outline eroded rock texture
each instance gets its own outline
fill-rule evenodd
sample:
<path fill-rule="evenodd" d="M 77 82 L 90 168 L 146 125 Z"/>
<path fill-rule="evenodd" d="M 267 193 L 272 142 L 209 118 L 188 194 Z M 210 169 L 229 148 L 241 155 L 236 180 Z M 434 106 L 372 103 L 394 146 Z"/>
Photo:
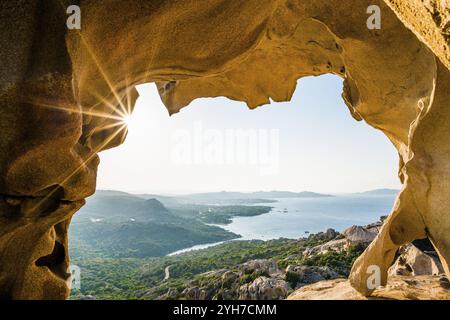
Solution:
<path fill-rule="evenodd" d="M 246 102 L 250 109 L 273 101 L 285 101 L 291 98 L 300 77 L 332 73 L 344 78 L 343 96 L 352 116 L 385 133 L 399 153 L 399 175 L 404 187 L 391 213 L 376 239 L 354 265 L 350 280 L 354 288 L 366 295 L 373 292 L 366 286 L 368 266 L 380 266 L 382 285 L 387 282 L 387 271 L 398 247 L 415 239 L 429 237 L 436 248 L 448 277 L 450 257 L 450 89 L 448 21 L 449 17 L 447 1 L 386 1 L 391 7 L 380 0 L 238 0 L 228 1 L 166 0 L 80 1 L 83 29 L 68 31 L 65 24 L 67 3 L 58 0 L 38 1 L 14 0 L 0 3 L 0 104 L 0 298 L 67 298 L 67 228 L 72 215 L 94 191 L 98 152 L 122 143 L 127 133 L 121 117 L 131 112 L 137 96 L 134 85 L 156 81 L 162 99 L 170 113 L 177 112 L 196 98 L 223 96 Z M 380 30 L 369 30 L 366 26 L 368 5 L 377 5 L 381 8 L 382 26 Z M 430 5 L 434 8 L 430 19 L 420 19 L 420 14 L 429 17 Z"/>
<path fill-rule="evenodd" d="M 449 300 L 450 296 L 448 288 L 449 286 L 447 279 L 437 276 L 426 275 L 413 277 L 409 276 L 392 276 L 387 285 L 376 289 L 373 293 L 371 297 L 365 297 L 351 286 L 347 280 L 343 279 L 338 279 L 318 282 L 314 284 L 303 287 L 290 295 L 287 299 L 290 300 Z"/>
<path fill-rule="evenodd" d="M 421 40 L 426 43 L 448 68 L 450 68 L 450 2 L 447 0 L 386 0 L 385 2 L 393 9 L 408 28 L 412 29 Z"/>

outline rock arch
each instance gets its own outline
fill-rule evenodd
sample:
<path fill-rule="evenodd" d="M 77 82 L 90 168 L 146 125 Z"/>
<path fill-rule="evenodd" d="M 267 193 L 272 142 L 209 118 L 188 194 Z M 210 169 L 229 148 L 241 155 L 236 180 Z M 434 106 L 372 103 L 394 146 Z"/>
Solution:
<path fill-rule="evenodd" d="M 291 98 L 297 79 L 304 76 L 335 73 L 344 79 L 343 97 L 353 117 L 385 133 L 399 153 L 399 175 L 404 185 L 390 216 L 378 237 L 354 265 L 350 280 L 357 290 L 367 295 L 371 293 L 366 284 L 368 266 L 375 265 L 382 269 L 382 283 L 386 283 L 387 269 L 399 245 L 418 238 L 429 237 L 438 251 L 448 277 L 450 256 L 450 203 L 448 197 L 450 193 L 450 89 L 448 21 L 450 16 L 448 6 L 438 1 L 415 1 L 411 7 L 394 0 L 307 1 L 293 0 L 213 0 L 206 5 L 196 0 L 170 0 L 80 1 L 83 28 L 79 31 L 65 29 L 65 2 L 56 0 L 23 2 L 17 0 L 0 5 L 2 28 L 0 58 L 2 65 L 0 76 L 1 127 L 0 151 L 0 299 L 67 298 L 67 230 L 71 217 L 94 191 L 99 151 L 119 145 L 127 134 L 121 118 L 131 111 L 137 96 L 135 85 L 146 82 L 156 82 L 162 99 L 170 112 L 175 113 L 195 98 L 222 96 L 245 102 L 253 109 L 272 100 L 285 101 Z M 369 31 L 366 26 L 366 10 L 369 5 L 381 6 L 382 29 Z M 428 23 L 424 25 L 418 23 L 410 12 L 420 13 Z"/>

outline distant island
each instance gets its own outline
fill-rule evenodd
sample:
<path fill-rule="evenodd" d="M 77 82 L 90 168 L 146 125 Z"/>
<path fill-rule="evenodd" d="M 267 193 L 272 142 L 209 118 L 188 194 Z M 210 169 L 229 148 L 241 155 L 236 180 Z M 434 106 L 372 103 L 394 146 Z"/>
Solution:
<path fill-rule="evenodd" d="M 300 192 L 280 191 L 268 191 L 246 192 L 236 192 L 223 191 L 219 192 L 199 193 L 181 196 L 187 200 L 199 202 L 220 202 L 231 201 L 234 203 L 237 201 L 242 201 L 248 203 L 263 203 L 269 201 L 273 202 L 278 198 L 312 198 L 333 197 L 333 195 L 316 193 L 307 191 Z"/>
<path fill-rule="evenodd" d="M 331 197 L 335 197 L 332 195 L 328 194 L 324 194 L 307 191 L 300 192 L 278 191 L 271 191 L 267 192 L 263 191 L 258 191 L 260 192 L 249 193 L 252 195 L 257 197 L 266 198 L 316 198 Z"/>
<path fill-rule="evenodd" d="M 358 193 L 356 194 L 367 195 L 395 195 L 399 193 L 401 191 L 398 189 L 394 189 L 383 188 L 379 189 L 376 189 Z"/>

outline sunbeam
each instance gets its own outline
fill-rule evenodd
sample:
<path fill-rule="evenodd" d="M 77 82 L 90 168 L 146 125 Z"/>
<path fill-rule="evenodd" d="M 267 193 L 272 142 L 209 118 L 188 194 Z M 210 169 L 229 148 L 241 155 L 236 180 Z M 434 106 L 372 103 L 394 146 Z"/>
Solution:
<path fill-rule="evenodd" d="M 92 150 L 88 157 L 82 161 L 83 162 L 65 178 L 59 183 L 56 185 L 64 187 L 65 182 L 66 183 L 76 174 L 82 169 L 86 167 L 89 162 L 106 146 L 123 130 L 126 129 L 126 124 L 122 122 L 122 125 L 116 130 L 96 148 Z M 52 197 L 59 188 L 55 188 L 55 189 L 51 191 L 38 202 L 35 206 L 31 207 L 30 212 L 33 212 L 39 208 L 44 202 Z"/>
<path fill-rule="evenodd" d="M 76 109 L 70 107 L 66 107 L 61 105 L 54 105 L 49 103 L 41 102 L 43 101 L 34 100 L 30 100 L 25 102 L 35 106 L 40 107 L 47 108 L 59 111 L 64 111 L 70 113 L 77 113 L 79 114 L 108 119 L 114 120 L 121 121 L 128 115 L 126 114 L 119 113 L 120 115 L 121 116 L 117 116 L 103 112 L 94 110 L 90 110 Z"/>

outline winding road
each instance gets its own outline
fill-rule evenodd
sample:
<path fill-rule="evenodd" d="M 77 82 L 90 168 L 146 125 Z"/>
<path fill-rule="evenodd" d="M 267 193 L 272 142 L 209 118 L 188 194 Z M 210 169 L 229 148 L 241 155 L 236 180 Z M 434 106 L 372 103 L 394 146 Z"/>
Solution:
<path fill-rule="evenodd" d="M 165 277 L 163 281 L 169 280 L 170 278 L 170 271 L 171 265 L 170 265 L 166 267 L 165 270 Z"/>

